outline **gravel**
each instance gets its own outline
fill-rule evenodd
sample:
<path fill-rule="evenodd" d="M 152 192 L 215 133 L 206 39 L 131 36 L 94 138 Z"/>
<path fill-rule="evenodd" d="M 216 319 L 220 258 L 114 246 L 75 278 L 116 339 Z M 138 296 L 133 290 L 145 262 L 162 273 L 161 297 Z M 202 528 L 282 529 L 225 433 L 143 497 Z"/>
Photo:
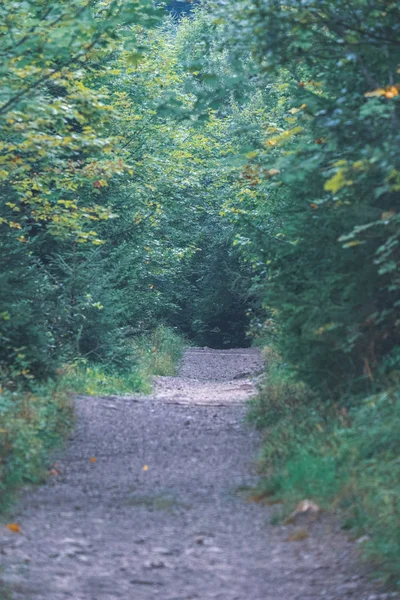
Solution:
<path fill-rule="evenodd" d="M 323 518 L 309 527 L 307 537 L 295 542 L 288 541 L 296 526 L 271 526 L 270 521 L 273 508 L 247 501 L 239 490 L 255 484 L 257 480 L 255 456 L 260 443 L 258 434 L 244 422 L 246 400 L 254 391 L 253 379 L 262 367 L 261 357 L 255 349 L 214 351 L 207 349 L 191 349 L 186 352 L 178 378 L 157 378 L 154 395 L 147 397 L 76 397 L 77 426 L 66 450 L 55 457 L 57 474 L 50 477 L 45 485 L 24 494 L 12 517 L 21 527 L 21 535 L 0 526 L 0 561 L 4 566 L 2 600 L 9 588 L 15 600 L 195 600 L 379 600 L 387 597 L 369 581 L 357 560 L 356 547 L 339 532 L 333 519 Z"/>

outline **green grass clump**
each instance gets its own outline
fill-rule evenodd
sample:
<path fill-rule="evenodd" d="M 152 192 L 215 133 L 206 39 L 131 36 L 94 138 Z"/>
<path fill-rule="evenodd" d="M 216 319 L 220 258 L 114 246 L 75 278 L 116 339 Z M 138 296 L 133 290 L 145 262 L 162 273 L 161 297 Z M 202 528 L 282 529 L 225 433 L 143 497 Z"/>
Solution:
<path fill-rule="evenodd" d="M 142 374 L 135 364 L 131 370 L 119 369 L 114 366 L 110 366 L 93 363 L 81 359 L 72 363 L 65 365 L 61 372 L 62 374 L 62 385 L 71 392 L 95 396 L 100 396 L 136 393 L 148 393 L 150 390 L 147 380 L 143 378 Z"/>
<path fill-rule="evenodd" d="M 395 586 L 400 585 L 400 390 L 393 389 L 349 403 L 348 407 L 324 403 L 290 375 L 277 360 L 271 364 L 258 396 L 251 404 L 249 418 L 266 432 L 261 454 L 260 466 L 264 476 L 259 488 L 266 496 L 283 501 L 282 515 L 287 515 L 299 501 L 307 498 L 317 502 L 322 508 L 338 510 L 342 517 L 344 527 L 351 530 L 354 536 L 367 535 L 367 540 L 363 545 L 364 554 L 375 567 L 376 573 Z"/>
<path fill-rule="evenodd" d="M 134 354 L 138 363 L 139 370 L 145 380 L 150 381 L 153 376 L 172 376 L 176 375 L 180 360 L 187 345 L 187 341 L 173 329 L 160 325 L 149 334 L 145 334 L 134 341 Z"/>
<path fill-rule="evenodd" d="M 53 383 L 39 385 L 32 384 L 30 391 L 24 390 L 2 390 L 0 397 L 0 512 L 7 506 L 15 490 L 22 485 L 38 483 L 43 480 L 45 473 L 45 468 L 51 450 L 61 444 L 72 424 L 72 408 L 66 394 Z"/>
<path fill-rule="evenodd" d="M 138 393 L 150 393 L 152 389 L 152 380 L 155 375 L 167 376 L 176 374 L 179 361 L 183 353 L 186 343 L 183 337 L 170 328 L 162 325 L 150 332 L 142 335 L 132 340 L 130 351 L 131 355 L 131 367 L 122 369 L 112 365 L 97 364 L 81 359 L 65 366 L 62 370 L 62 385 L 67 389 L 76 393 L 99 396 Z"/>

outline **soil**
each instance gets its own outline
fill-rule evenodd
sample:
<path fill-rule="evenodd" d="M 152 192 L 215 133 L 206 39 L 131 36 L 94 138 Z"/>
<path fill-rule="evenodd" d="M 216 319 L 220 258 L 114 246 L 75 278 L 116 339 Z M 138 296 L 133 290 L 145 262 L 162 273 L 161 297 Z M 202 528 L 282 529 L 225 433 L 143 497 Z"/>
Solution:
<path fill-rule="evenodd" d="M 0 562 L 4 565 L 2 600 L 9 596 L 16 600 L 323 600 L 375 600 L 392 597 L 380 592 L 368 579 L 357 558 L 357 544 L 352 543 L 339 531 L 333 519 L 322 517 L 312 524 L 271 526 L 274 508 L 248 501 L 243 491 L 257 484 L 256 457 L 260 442 L 258 433 L 244 421 L 247 400 L 255 390 L 254 377 L 262 368 L 261 356 L 255 349 L 224 350 L 190 349 L 185 354 L 178 378 L 160 377 L 156 379 L 154 395 L 146 397 L 76 397 L 77 426 L 68 447 L 55 458 L 52 473 L 44 486 L 25 492 L 11 519 L 21 527 L 21 533 L 14 533 L 0 525 Z"/>

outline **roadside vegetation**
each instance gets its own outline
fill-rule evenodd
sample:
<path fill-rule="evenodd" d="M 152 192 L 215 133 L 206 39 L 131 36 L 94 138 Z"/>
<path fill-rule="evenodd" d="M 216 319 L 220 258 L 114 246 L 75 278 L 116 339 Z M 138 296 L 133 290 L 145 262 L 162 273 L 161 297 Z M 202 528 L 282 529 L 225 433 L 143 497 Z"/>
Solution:
<path fill-rule="evenodd" d="M 249 420 L 264 431 L 264 441 L 260 456 L 260 469 L 264 476 L 257 491 L 257 500 L 279 507 L 274 513 L 274 518 L 283 521 L 294 511 L 301 500 L 310 499 L 319 505 L 322 510 L 332 510 L 338 515 L 343 528 L 354 539 L 360 540 L 360 546 L 374 573 L 392 584 L 397 584 L 400 549 L 400 533 L 398 524 L 400 507 L 400 474 L 398 429 L 400 425 L 399 396 L 397 389 L 389 389 L 376 394 L 353 400 L 351 406 L 340 403 L 329 404 L 291 374 L 281 360 L 268 360 L 271 353 L 267 352 L 267 369 L 257 397 L 250 405 Z"/>
<path fill-rule="evenodd" d="M 343 512 L 343 523 L 356 535 L 366 535 L 365 552 L 389 581 L 399 585 L 399 387 L 400 287 L 399 275 L 400 105 L 399 2 L 383 0 L 235 1 L 169 2 L 169 7 L 149 1 L 44 1 L 37 4 L 5 2 L 0 8 L 0 50 L 4 83 L 0 99 L 0 241 L 3 267 L 0 274 L 1 486 L 9 485 L 11 470 L 19 483 L 39 472 L 47 450 L 67 427 L 69 410 L 63 390 L 96 395 L 148 391 L 152 374 L 172 374 L 185 342 L 221 348 L 258 344 L 267 349 L 267 375 L 250 415 L 268 433 L 262 453 L 265 494 L 284 501 L 287 510 L 305 497 Z M 23 417 L 23 428 L 14 424 Z"/>
<path fill-rule="evenodd" d="M 100 364 L 91 362 L 86 359 L 78 359 L 74 362 L 64 365 L 59 374 L 61 387 L 66 390 L 80 394 L 100 396 L 139 393 L 151 393 L 154 376 L 176 376 L 178 366 L 183 354 L 184 348 L 188 345 L 184 337 L 172 329 L 161 325 L 150 332 L 133 339 L 131 343 L 130 352 L 131 368 L 119 369 L 112 364 Z"/>

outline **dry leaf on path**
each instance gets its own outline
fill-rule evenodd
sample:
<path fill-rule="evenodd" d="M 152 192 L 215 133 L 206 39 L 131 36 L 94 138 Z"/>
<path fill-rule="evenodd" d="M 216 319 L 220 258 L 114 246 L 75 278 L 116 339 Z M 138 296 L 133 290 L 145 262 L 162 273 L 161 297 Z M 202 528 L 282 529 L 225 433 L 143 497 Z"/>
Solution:
<path fill-rule="evenodd" d="M 307 522 L 311 522 L 316 520 L 321 512 L 321 508 L 315 503 L 309 500 L 303 500 L 298 504 L 296 508 L 289 516 L 285 521 L 284 524 L 292 524 L 296 523 L 301 520 L 302 521 L 306 520 Z"/>
<path fill-rule="evenodd" d="M 11 524 L 7 524 L 7 528 L 11 531 L 15 533 L 21 533 L 21 529 L 19 525 L 16 523 L 9 523 Z"/>

